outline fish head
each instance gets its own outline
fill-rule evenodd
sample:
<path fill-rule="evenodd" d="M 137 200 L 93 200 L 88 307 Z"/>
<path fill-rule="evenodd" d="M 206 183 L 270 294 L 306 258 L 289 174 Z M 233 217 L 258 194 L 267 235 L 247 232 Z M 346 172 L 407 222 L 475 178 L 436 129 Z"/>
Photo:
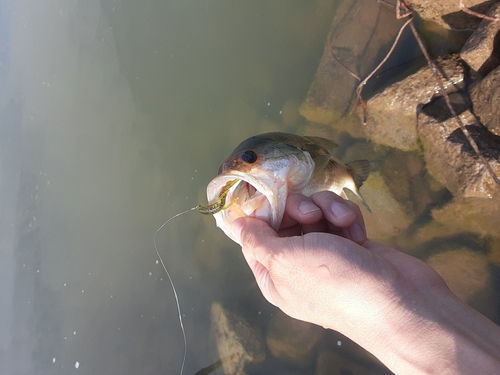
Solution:
<path fill-rule="evenodd" d="M 286 199 L 289 194 L 302 191 L 313 175 L 315 164 L 309 152 L 304 150 L 289 142 L 285 142 L 276 135 L 281 133 L 269 133 L 252 137 L 242 142 L 220 166 L 218 175 L 207 185 L 207 196 L 209 205 L 217 201 L 229 181 L 238 180 L 235 184 L 230 187 L 222 210 L 214 214 L 217 226 L 221 228 L 227 236 L 237 242 L 230 230 L 233 221 L 241 217 L 255 217 L 266 221 L 273 229 L 278 230 L 281 224 L 285 209 Z"/>

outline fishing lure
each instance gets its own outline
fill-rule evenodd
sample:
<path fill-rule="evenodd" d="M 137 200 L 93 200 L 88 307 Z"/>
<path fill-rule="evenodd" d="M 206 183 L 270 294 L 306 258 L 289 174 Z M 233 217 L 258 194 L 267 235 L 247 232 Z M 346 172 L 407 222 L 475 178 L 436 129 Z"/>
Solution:
<path fill-rule="evenodd" d="M 231 187 L 235 185 L 235 184 L 241 180 L 235 179 L 227 182 L 222 189 L 217 201 L 209 205 L 205 206 L 199 205 L 195 207 L 200 213 L 205 215 L 214 214 L 226 209 L 232 204 L 234 203 L 236 199 L 231 202 L 227 205 L 225 205 L 226 200 L 227 196 L 230 191 Z"/>

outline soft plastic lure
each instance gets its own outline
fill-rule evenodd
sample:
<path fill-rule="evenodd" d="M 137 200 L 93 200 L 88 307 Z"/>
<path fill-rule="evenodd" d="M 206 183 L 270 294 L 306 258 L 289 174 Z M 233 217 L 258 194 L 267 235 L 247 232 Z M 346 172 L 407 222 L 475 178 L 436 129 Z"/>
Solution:
<path fill-rule="evenodd" d="M 209 205 L 205 206 L 200 205 L 196 206 L 197 211 L 205 215 L 214 214 L 219 212 L 228 208 L 236 200 L 234 200 L 227 205 L 225 205 L 226 199 L 231 187 L 235 185 L 235 184 L 241 180 L 235 179 L 227 182 L 222 189 L 217 201 Z"/>

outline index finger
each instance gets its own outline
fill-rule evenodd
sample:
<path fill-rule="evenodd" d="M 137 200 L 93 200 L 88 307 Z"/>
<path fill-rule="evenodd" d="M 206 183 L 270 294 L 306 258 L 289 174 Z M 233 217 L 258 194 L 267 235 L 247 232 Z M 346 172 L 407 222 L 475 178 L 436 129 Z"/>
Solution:
<path fill-rule="evenodd" d="M 280 228 L 283 229 L 291 227 L 297 224 L 313 224 L 319 222 L 323 218 L 323 214 L 320 208 L 315 204 L 311 198 L 298 193 L 288 195 L 283 220 Z"/>
<path fill-rule="evenodd" d="M 363 217 L 359 208 L 355 203 L 344 199 L 332 192 L 328 191 L 323 191 L 312 195 L 311 197 L 314 203 L 319 207 L 320 207 L 326 219 L 330 224 L 330 233 L 337 233 L 340 229 L 345 237 L 360 244 L 364 243 L 367 239 L 366 234 L 366 230 Z"/>
<path fill-rule="evenodd" d="M 247 258 L 248 255 L 255 259 L 262 264 L 267 267 L 273 249 L 278 248 L 276 243 L 279 238 L 276 232 L 265 222 L 259 219 L 248 217 L 236 219 L 231 225 L 231 232 L 241 246 Z"/>

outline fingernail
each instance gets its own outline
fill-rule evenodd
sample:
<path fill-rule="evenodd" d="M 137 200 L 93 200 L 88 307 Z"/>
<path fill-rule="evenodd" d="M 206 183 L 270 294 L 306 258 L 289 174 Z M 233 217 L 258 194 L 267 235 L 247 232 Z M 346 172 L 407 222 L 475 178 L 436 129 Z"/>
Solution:
<path fill-rule="evenodd" d="M 231 223 L 231 228 L 230 226 L 231 233 L 237 242 L 241 245 L 240 240 L 241 231 L 243 227 L 245 224 L 245 220 L 242 218 L 238 218 Z"/>
<path fill-rule="evenodd" d="M 339 202 L 333 202 L 331 206 L 331 211 L 334 217 L 339 220 L 349 215 L 353 215 L 353 211 L 350 208 L 343 204 Z"/>
<path fill-rule="evenodd" d="M 351 240 L 355 242 L 360 243 L 364 242 L 366 239 L 366 235 L 364 231 L 361 226 L 357 223 L 354 223 L 349 229 L 349 233 L 351 237 Z"/>
<path fill-rule="evenodd" d="M 298 209 L 299 213 L 303 215 L 309 214 L 313 212 L 321 210 L 318 207 L 312 203 L 308 201 L 303 201 L 299 204 Z"/>

